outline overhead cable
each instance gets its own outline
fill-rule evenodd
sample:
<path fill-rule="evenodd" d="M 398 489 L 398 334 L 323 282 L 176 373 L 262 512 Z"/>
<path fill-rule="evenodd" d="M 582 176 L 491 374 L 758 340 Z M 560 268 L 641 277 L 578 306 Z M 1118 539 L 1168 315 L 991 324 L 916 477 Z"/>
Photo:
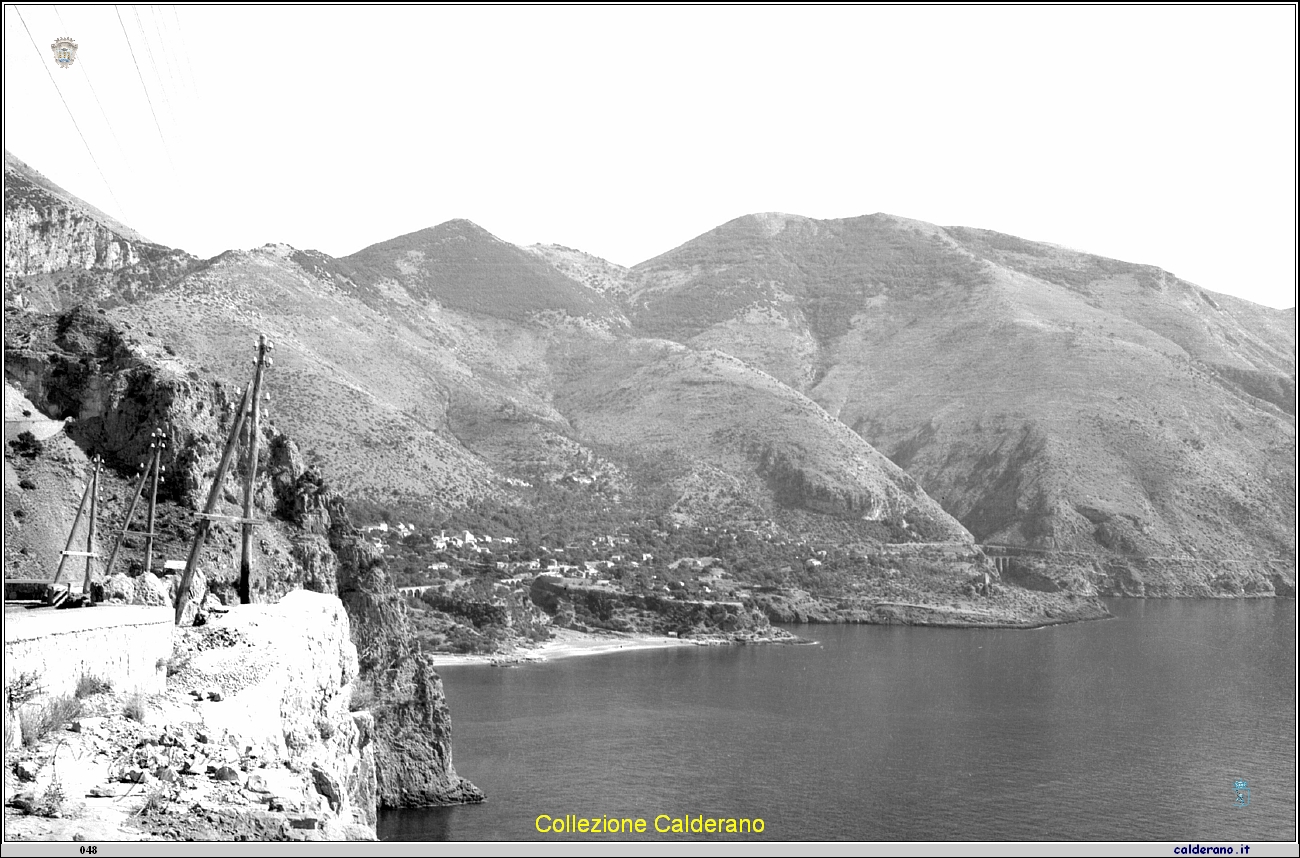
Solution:
<path fill-rule="evenodd" d="M 168 146 L 146 85 L 123 21 L 117 6 L 115 4 L 114 8 L 134 63 L 153 117 L 165 152 L 175 175 L 175 165 Z"/>
<path fill-rule="evenodd" d="M 99 98 L 91 80 L 84 56 L 78 58 L 76 65 L 82 72 L 105 121 L 113 137 L 124 162 L 128 168 L 133 169 L 129 159 L 117 135 L 110 119 Z M 70 32 L 63 21 L 56 5 L 54 10 L 64 33 Z"/>
<path fill-rule="evenodd" d="M 170 115 L 173 122 L 175 122 L 175 113 L 170 104 L 170 100 L 149 40 L 136 6 L 132 6 L 132 11 L 137 23 L 144 46 L 155 75 L 164 105 L 165 111 Z"/>
<path fill-rule="evenodd" d="M 182 53 L 185 58 L 186 65 L 189 71 L 189 78 L 192 95 L 197 100 L 199 96 L 197 88 L 197 83 L 190 58 L 190 53 L 183 32 L 175 5 L 171 6 L 176 26 L 177 32 L 180 38 L 181 42 Z"/>
<path fill-rule="evenodd" d="M 14 5 L 14 8 L 20 19 L 38 56 L 42 66 L 46 71 L 63 104 L 89 155 L 115 204 L 125 220 L 127 219 L 126 211 L 118 199 L 106 177 L 78 124 L 73 113 L 49 68 L 44 55 L 35 41 L 18 6 Z"/>

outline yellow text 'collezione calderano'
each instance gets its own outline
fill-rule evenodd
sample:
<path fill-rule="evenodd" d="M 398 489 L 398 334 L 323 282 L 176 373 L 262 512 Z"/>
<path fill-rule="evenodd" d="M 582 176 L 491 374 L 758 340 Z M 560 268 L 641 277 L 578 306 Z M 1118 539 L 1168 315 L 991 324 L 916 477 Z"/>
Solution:
<path fill-rule="evenodd" d="M 652 832 L 685 834 L 689 833 L 702 834 L 764 833 L 765 825 L 763 818 L 706 817 L 702 815 L 692 815 L 674 816 L 660 813 L 650 821 L 641 817 L 581 817 L 570 813 L 559 817 L 543 814 L 536 817 L 535 825 L 537 832 L 552 834 L 637 834 Z"/>

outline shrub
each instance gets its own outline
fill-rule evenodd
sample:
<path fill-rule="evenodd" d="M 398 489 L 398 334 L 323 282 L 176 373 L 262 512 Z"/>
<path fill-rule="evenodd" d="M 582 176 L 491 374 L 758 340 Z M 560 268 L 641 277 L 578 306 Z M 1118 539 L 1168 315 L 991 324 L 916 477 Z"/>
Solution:
<path fill-rule="evenodd" d="M 28 431 L 24 431 L 18 435 L 15 439 L 9 443 L 15 454 L 29 458 L 33 458 L 40 454 L 43 450 L 43 443 L 34 436 L 32 432 Z"/>
<path fill-rule="evenodd" d="M 168 809 L 169 797 L 166 789 L 160 786 L 152 791 L 147 795 L 143 804 L 137 814 L 156 813 L 160 813 L 164 812 Z"/>
<path fill-rule="evenodd" d="M 317 716 L 315 723 L 316 728 L 322 740 L 327 741 L 333 736 L 336 731 L 335 723 L 323 716 Z"/>
<path fill-rule="evenodd" d="M 76 699 L 82 699 L 95 695 L 109 692 L 113 689 L 109 680 L 83 673 L 78 682 L 75 692 Z"/>
<path fill-rule="evenodd" d="M 144 723 L 146 702 L 142 692 L 136 691 L 128 697 L 123 706 L 123 715 L 129 719 L 142 723 Z"/>
<path fill-rule="evenodd" d="M 40 683 L 40 675 L 35 671 L 28 671 L 21 674 L 8 684 L 5 690 L 7 704 L 12 711 L 26 704 L 42 693 L 43 689 Z"/>
<path fill-rule="evenodd" d="M 21 722 L 23 743 L 28 746 L 34 746 L 53 730 L 78 717 L 82 710 L 80 700 L 68 695 L 61 695 L 52 699 L 43 705 L 29 708 L 22 713 Z"/>
<path fill-rule="evenodd" d="M 158 660 L 157 667 L 161 668 L 165 667 L 167 677 L 172 677 L 183 671 L 189 666 L 192 656 L 189 652 L 180 654 L 174 654 L 169 658 L 161 658 Z"/>
<path fill-rule="evenodd" d="M 349 706 L 350 711 L 354 712 L 373 709 L 375 702 L 375 694 L 370 684 L 358 679 L 354 682 Z"/>
<path fill-rule="evenodd" d="M 66 798 L 60 779 L 55 775 L 42 795 L 38 803 L 33 807 L 32 812 L 37 815 L 54 818 L 64 816 L 64 805 Z"/>

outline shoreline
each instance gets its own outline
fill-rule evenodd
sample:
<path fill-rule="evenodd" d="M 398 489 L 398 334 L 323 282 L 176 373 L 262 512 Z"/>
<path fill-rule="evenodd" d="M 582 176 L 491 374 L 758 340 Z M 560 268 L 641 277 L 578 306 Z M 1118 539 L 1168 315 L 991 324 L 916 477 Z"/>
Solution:
<path fill-rule="evenodd" d="M 816 641 L 790 634 L 786 637 L 761 636 L 741 637 L 726 634 L 681 638 L 639 633 L 589 632 L 562 628 L 553 630 L 553 639 L 530 647 L 519 647 L 508 653 L 459 653 L 425 652 L 434 668 L 479 665 L 506 667 L 577 657 L 694 646 L 732 646 L 762 644 L 808 645 Z M 1097 612 L 1079 611 L 1067 616 L 1041 616 L 1017 620 L 992 618 L 978 621 L 968 614 L 939 606 L 892 602 L 884 602 L 871 606 L 899 612 L 886 617 L 876 616 L 841 617 L 828 621 L 823 619 L 783 620 L 774 629 L 784 626 L 855 625 L 902 625 L 937 629 L 1038 630 L 1049 627 L 1116 618 L 1108 611 Z"/>
<path fill-rule="evenodd" d="M 691 647 L 760 644 L 788 644 L 811 643 L 802 639 L 793 637 L 786 639 L 761 637 L 737 639 L 721 635 L 716 637 L 682 638 L 645 634 L 608 632 L 599 634 L 568 629 L 555 629 L 553 638 L 534 647 L 517 649 L 508 653 L 485 654 L 473 653 L 469 654 L 430 652 L 425 653 L 435 668 L 474 665 L 509 666 L 533 663 L 544 663 L 560 659 L 624 652 Z"/>

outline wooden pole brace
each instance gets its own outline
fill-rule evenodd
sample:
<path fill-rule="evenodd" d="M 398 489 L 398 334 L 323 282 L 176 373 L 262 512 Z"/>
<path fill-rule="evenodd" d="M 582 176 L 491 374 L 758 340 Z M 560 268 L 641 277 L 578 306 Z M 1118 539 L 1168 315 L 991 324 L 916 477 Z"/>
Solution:
<path fill-rule="evenodd" d="M 251 388 L 245 388 L 232 422 L 231 430 L 211 487 L 203 512 L 210 515 L 215 508 L 221 494 L 223 482 L 242 428 L 248 406 Z M 200 517 L 177 594 L 175 609 L 175 623 L 179 625 L 187 602 L 194 572 L 210 526 L 210 519 Z"/>

